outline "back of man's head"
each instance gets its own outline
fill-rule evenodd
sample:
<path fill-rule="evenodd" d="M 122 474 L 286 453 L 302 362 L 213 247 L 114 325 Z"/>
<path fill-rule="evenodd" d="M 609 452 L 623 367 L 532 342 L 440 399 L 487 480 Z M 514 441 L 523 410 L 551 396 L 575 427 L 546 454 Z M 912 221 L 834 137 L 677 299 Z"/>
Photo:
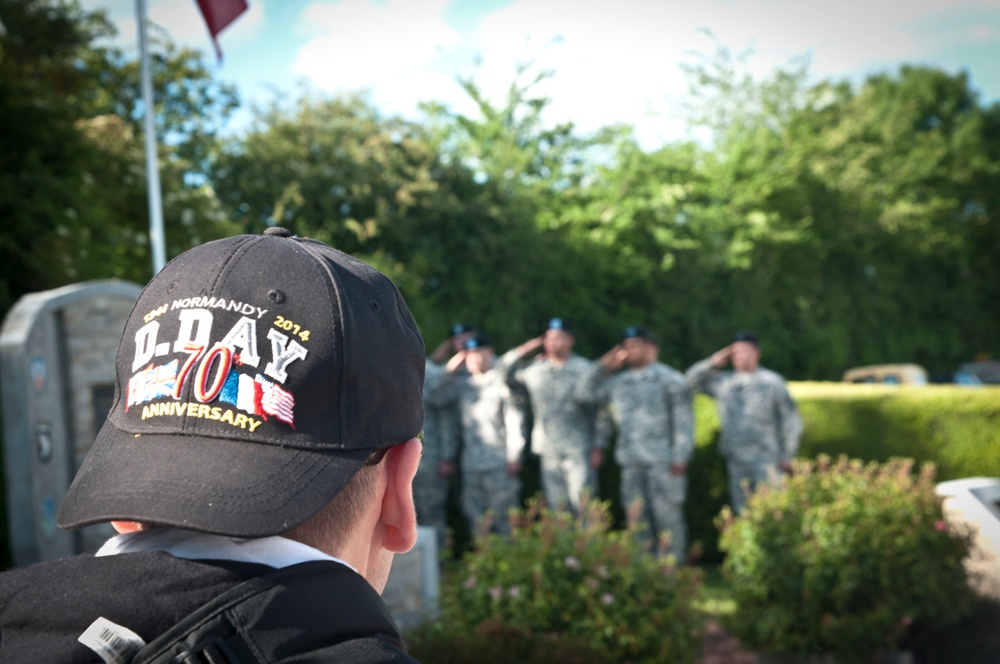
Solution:
<path fill-rule="evenodd" d="M 69 528 L 113 520 L 139 521 L 237 537 L 259 537 L 290 532 L 333 504 L 360 510 L 346 495 L 334 500 L 365 465 L 377 463 L 388 449 L 416 437 L 422 426 L 423 342 L 405 302 L 390 280 L 370 266 L 321 243 L 275 228 L 260 236 L 240 236 L 203 244 L 175 258 L 146 286 L 126 324 L 116 361 L 116 395 L 111 411 L 60 508 L 58 525 Z"/>

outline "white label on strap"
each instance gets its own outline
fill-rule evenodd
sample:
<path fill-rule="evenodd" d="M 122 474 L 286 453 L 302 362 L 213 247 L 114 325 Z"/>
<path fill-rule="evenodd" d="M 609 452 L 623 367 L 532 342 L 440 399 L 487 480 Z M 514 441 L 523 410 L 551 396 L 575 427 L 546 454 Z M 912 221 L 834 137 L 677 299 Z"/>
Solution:
<path fill-rule="evenodd" d="M 105 618 L 100 617 L 91 624 L 83 634 L 78 637 L 78 641 L 92 650 L 101 657 L 106 664 L 124 664 L 141 648 L 146 645 L 143 639 L 138 635 L 126 628 L 116 624 Z"/>

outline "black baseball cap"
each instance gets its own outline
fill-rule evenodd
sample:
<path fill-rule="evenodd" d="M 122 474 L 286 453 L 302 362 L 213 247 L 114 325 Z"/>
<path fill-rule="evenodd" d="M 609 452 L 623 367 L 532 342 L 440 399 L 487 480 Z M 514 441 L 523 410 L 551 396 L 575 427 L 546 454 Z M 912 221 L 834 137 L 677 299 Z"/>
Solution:
<path fill-rule="evenodd" d="M 117 355 L 114 405 L 60 507 L 57 523 L 67 529 L 112 520 L 134 520 L 238 537 L 280 535 L 307 520 L 335 497 L 372 455 L 417 436 L 422 426 L 423 342 L 409 310 L 394 284 L 371 266 L 322 243 L 273 227 L 260 236 L 244 235 L 206 243 L 181 254 L 165 266 L 145 287 L 127 320 Z"/>
<path fill-rule="evenodd" d="M 755 346 L 759 346 L 758 338 L 756 334 L 749 331 L 742 330 L 737 332 L 733 335 L 732 342 L 747 342 L 752 344 Z"/>

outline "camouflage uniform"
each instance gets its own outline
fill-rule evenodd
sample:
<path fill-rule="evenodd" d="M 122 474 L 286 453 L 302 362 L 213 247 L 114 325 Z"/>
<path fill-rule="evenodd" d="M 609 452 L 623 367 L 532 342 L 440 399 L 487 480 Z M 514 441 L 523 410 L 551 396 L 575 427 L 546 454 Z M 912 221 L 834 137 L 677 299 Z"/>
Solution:
<path fill-rule="evenodd" d="M 496 370 L 511 387 L 522 386 L 527 390 L 533 414 L 531 437 L 532 451 L 540 456 L 542 486 L 547 504 L 553 509 L 577 512 L 584 489 L 594 490 L 595 478 L 590 465 L 590 453 L 597 443 L 595 433 L 595 409 L 586 390 L 586 381 L 591 371 L 591 363 L 578 355 L 571 355 L 562 367 L 544 360 L 532 360 L 526 364 L 521 361 L 515 350 L 506 353 L 497 360 Z"/>
<path fill-rule="evenodd" d="M 510 508 L 517 506 L 520 495 L 520 479 L 507 475 L 507 463 L 513 462 L 521 463 L 525 444 L 522 432 L 523 415 L 512 401 L 509 389 L 497 372 L 492 370 L 482 374 L 446 374 L 435 390 L 430 391 L 430 399 L 433 404 L 441 406 L 456 406 L 460 415 L 462 441 L 463 445 L 460 464 L 462 476 L 462 508 L 471 525 L 475 525 L 489 509 L 494 514 L 493 531 L 506 535 L 510 530 L 507 514 Z"/>
<path fill-rule="evenodd" d="M 443 552 L 446 544 L 447 523 L 445 506 L 449 483 L 448 478 L 442 478 L 439 473 L 439 461 L 455 459 L 458 440 L 458 413 L 454 407 L 438 407 L 429 402 L 429 397 L 445 376 L 444 368 L 429 360 L 426 364 L 423 396 L 425 410 L 422 457 L 413 484 L 413 493 L 419 525 L 434 527 L 437 534 L 439 552 Z"/>
<path fill-rule="evenodd" d="M 726 461 L 732 509 L 738 514 L 743 510 L 747 495 L 742 485 L 745 480 L 751 493 L 759 483 L 776 481 L 780 475 L 779 463 L 792 459 L 798 449 L 802 424 L 796 405 L 787 390 L 784 380 L 774 372 L 759 366 L 753 373 L 722 371 L 712 368 L 710 358 L 694 364 L 685 374 L 691 389 L 712 396 L 716 401 L 721 423 L 719 451 Z"/>
<path fill-rule="evenodd" d="M 687 530 L 683 509 L 687 488 L 686 474 L 672 474 L 671 465 L 688 465 L 694 449 L 693 434 L 692 397 L 683 374 L 659 362 L 655 362 L 639 369 L 628 369 L 609 376 L 599 364 L 594 367 L 588 387 L 597 402 L 610 405 L 610 411 L 618 430 L 615 459 L 621 469 L 621 500 L 626 509 L 638 500 L 642 502 L 641 522 L 649 527 L 636 534 L 646 546 L 652 548 L 663 531 L 670 531 L 669 553 L 682 563 L 686 560 Z M 598 422 L 598 436 L 606 441 L 610 433 L 606 407 L 601 409 Z"/>

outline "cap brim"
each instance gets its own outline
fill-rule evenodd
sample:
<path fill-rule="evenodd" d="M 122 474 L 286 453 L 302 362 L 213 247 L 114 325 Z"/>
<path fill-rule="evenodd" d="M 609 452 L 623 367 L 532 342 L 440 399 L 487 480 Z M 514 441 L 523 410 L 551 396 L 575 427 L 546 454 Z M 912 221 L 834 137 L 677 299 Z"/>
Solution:
<path fill-rule="evenodd" d="M 133 434 L 119 430 L 107 421 L 88 454 L 61 504 L 57 519 L 59 527 L 72 528 L 114 520 L 132 520 L 238 537 L 261 537 L 284 533 L 309 519 L 333 499 L 365 463 L 371 450 L 319 452 L 244 441 L 171 434 Z"/>

